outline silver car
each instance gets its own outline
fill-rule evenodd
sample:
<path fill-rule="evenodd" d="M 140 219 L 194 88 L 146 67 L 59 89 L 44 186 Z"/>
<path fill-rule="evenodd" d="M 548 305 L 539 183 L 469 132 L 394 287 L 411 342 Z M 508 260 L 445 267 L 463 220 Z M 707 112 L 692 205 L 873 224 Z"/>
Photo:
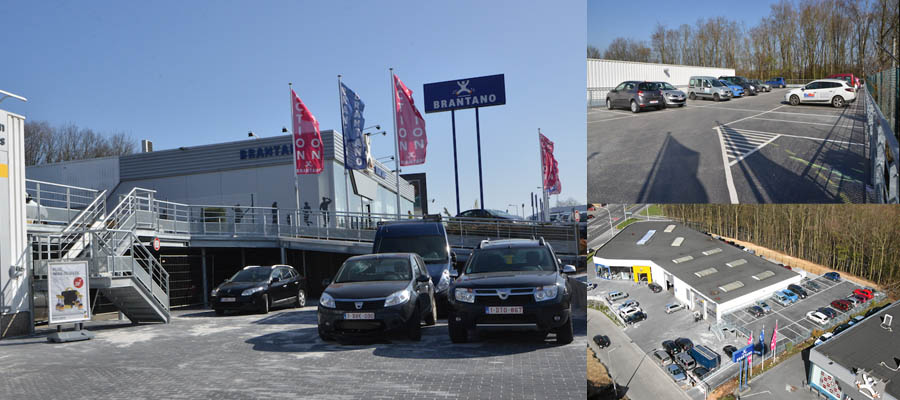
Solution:
<path fill-rule="evenodd" d="M 664 106 L 676 106 L 683 107 L 686 103 L 686 94 L 672 85 L 666 82 L 656 82 L 659 86 L 659 88 L 662 93 L 664 101 Z"/>

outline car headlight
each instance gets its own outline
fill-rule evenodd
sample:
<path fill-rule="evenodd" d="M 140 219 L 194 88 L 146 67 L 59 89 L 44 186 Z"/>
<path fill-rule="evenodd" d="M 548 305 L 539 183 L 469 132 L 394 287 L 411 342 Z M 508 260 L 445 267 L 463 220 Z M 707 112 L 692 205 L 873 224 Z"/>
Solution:
<path fill-rule="evenodd" d="M 451 281 L 449 270 L 444 270 L 442 273 L 441 277 L 436 287 L 436 291 L 440 292 L 448 289 Z"/>
<path fill-rule="evenodd" d="M 213 297 L 217 296 L 219 290 L 218 286 L 217 288 L 215 288 L 210 292 L 210 296 Z"/>
<path fill-rule="evenodd" d="M 335 302 L 332 296 L 327 293 L 322 293 L 322 294 L 319 299 L 319 305 L 320 305 L 327 308 L 334 308 L 336 307 Z"/>
<path fill-rule="evenodd" d="M 475 297 L 474 291 L 472 289 L 460 288 L 456 288 L 454 294 L 454 298 L 458 301 L 469 303 L 474 303 Z"/>
<path fill-rule="evenodd" d="M 266 289 L 266 287 L 262 286 L 259 286 L 248 289 L 247 289 L 242 292 L 242 296 L 249 296 L 255 293 L 262 291 Z"/>
<path fill-rule="evenodd" d="M 392 294 L 386 298 L 384 305 L 385 307 L 390 306 L 398 305 L 406 303 L 410 298 L 410 291 L 407 289 L 403 289 Z"/>
<path fill-rule="evenodd" d="M 554 299 L 558 296 L 558 287 L 555 285 L 551 285 L 549 286 L 544 286 L 536 288 L 534 295 L 536 302 L 544 301 Z"/>

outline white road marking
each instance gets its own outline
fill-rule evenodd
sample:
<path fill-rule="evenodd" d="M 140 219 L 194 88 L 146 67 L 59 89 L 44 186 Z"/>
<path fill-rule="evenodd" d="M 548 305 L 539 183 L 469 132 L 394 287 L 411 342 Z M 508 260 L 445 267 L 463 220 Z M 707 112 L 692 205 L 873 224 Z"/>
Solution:
<path fill-rule="evenodd" d="M 866 144 L 862 142 L 850 142 L 831 139 L 825 139 L 806 136 L 795 135 L 780 133 L 759 131 L 742 129 L 734 128 L 729 129 L 743 133 L 753 133 L 762 134 L 777 135 L 783 137 L 787 137 L 827 142 L 839 144 L 856 145 L 860 145 L 864 146 Z"/>
<path fill-rule="evenodd" d="M 630 118 L 636 116 L 634 115 L 625 115 L 625 116 L 609 118 L 605 119 L 595 120 L 588 121 L 588 123 L 592 123 L 609 121 L 621 119 L 626 118 Z"/>
<path fill-rule="evenodd" d="M 835 115 L 817 114 L 794 112 L 778 111 L 774 111 L 770 110 L 763 113 L 789 114 L 794 115 L 802 115 L 819 117 L 834 118 L 839 118 L 843 115 Z M 717 109 L 734 111 L 751 112 L 758 112 L 761 110 L 745 109 L 726 107 L 720 107 L 706 106 L 708 107 Z M 782 105 L 772 110 L 774 110 L 785 106 Z"/>
<path fill-rule="evenodd" d="M 783 122 L 793 123 L 808 124 L 816 125 L 831 126 L 835 126 L 835 124 L 810 122 L 798 121 L 796 121 L 779 119 L 763 118 L 755 118 L 753 119 L 760 120 L 772 121 Z"/>
<path fill-rule="evenodd" d="M 720 129 L 717 127 L 713 129 L 715 129 L 720 142 L 721 155 L 723 162 L 725 173 L 726 185 L 728 189 L 729 193 L 729 197 L 732 204 L 737 204 L 739 203 L 736 190 L 734 184 L 730 165 L 729 164 L 729 159 L 726 153 L 726 149 L 724 139 Z"/>

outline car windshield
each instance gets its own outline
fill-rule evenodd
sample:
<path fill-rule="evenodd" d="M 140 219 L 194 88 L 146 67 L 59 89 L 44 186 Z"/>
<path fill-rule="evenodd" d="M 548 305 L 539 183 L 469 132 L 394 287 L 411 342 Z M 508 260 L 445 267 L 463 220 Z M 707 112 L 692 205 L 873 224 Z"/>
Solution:
<path fill-rule="evenodd" d="M 434 263 L 447 262 L 449 256 L 447 241 L 443 235 L 427 235 L 423 236 L 400 236 L 382 237 L 375 252 L 380 253 L 407 252 L 415 253 L 422 257 L 428 263 Z"/>
<path fill-rule="evenodd" d="M 517 271 L 555 271 L 557 267 L 553 261 L 550 253 L 547 247 L 541 247 L 495 248 L 478 251 L 466 268 L 466 273 L 481 273 Z"/>
<path fill-rule="evenodd" d="M 252 268 L 247 268 L 237 272 L 230 280 L 232 282 L 259 282 L 268 281 L 272 270 L 270 267 L 254 267 Z"/>
<path fill-rule="evenodd" d="M 336 283 L 362 282 L 377 281 L 407 281 L 411 279 L 411 269 L 408 258 L 393 257 L 383 258 L 366 258 L 346 261 L 338 272 L 334 281 Z"/>
<path fill-rule="evenodd" d="M 675 87 L 670 84 L 666 82 L 660 82 L 659 85 L 663 90 L 677 90 Z"/>
<path fill-rule="evenodd" d="M 638 89 L 641 90 L 659 90 L 659 86 L 657 83 L 649 82 L 643 82 L 638 85 Z"/>
<path fill-rule="evenodd" d="M 717 87 L 721 87 L 726 86 L 724 83 L 718 80 L 712 80 L 712 86 Z"/>

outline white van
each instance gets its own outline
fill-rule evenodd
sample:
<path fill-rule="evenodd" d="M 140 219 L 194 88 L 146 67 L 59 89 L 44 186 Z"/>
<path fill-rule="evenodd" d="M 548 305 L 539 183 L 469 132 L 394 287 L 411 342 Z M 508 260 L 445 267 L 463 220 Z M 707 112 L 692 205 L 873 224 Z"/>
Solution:
<path fill-rule="evenodd" d="M 611 302 L 614 302 L 628 297 L 628 295 L 626 292 L 614 291 L 615 292 L 611 292 L 607 295 L 607 299 Z"/>
<path fill-rule="evenodd" d="M 732 93 L 729 87 L 724 84 L 714 77 L 710 76 L 691 76 L 689 81 L 688 96 L 691 100 L 695 100 L 698 98 L 702 98 L 713 99 L 714 101 L 727 100 L 732 97 Z"/>

